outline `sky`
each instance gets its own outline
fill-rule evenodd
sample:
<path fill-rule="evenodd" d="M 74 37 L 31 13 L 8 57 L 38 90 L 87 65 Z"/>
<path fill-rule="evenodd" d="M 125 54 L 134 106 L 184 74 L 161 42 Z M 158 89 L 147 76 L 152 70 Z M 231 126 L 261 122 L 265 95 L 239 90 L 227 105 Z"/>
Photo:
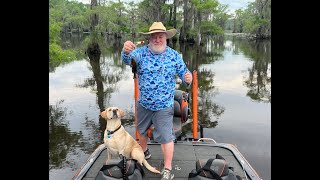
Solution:
<path fill-rule="evenodd" d="M 235 13 L 233 12 L 237 9 L 242 9 L 246 8 L 249 2 L 253 2 L 256 0 L 219 0 L 217 1 L 221 4 L 227 4 L 229 7 L 230 11 L 228 12 L 233 13 Z"/>
<path fill-rule="evenodd" d="M 233 12 L 237 9 L 244 8 L 247 6 L 248 2 L 253 2 L 256 0 L 219 0 L 217 1 L 221 4 L 225 4 L 229 5 L 229 13 L 235 13 Z M 122 2 L 129 2 L 133 1 L 137 3 L 143 0 L 122 0 Z M 91 0 L 75 0 L 81 2 L 82 2 L 87 4 L 91 2 Z M 118 0 L 113 0 L 116 2 L 118 2 Z"/>

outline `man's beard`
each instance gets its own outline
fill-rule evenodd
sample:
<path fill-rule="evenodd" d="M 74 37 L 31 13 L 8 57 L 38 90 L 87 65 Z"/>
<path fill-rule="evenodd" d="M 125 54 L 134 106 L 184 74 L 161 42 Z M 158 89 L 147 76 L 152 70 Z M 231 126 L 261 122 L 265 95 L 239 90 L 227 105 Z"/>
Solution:
<path fill-rule="evenodd" d="M 161 45 L 154 45 L 150 43 L 149 46 L 152 52 L 156 54 L 160 54 L 164 52 L 166 49 L 166 44 L 165 43 Z"/>

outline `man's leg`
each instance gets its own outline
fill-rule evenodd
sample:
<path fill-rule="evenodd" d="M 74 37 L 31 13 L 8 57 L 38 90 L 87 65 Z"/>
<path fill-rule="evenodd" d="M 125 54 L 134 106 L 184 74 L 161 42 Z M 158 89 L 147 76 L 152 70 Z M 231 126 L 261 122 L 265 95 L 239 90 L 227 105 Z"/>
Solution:
<path fill-rule="evenodd" d="M 161 144 L 161 148 L 163 152 L 164 158 L 164 168 L 166 168 L 170 170 L 172 169 L 172 161 L 174 149 L 174 144 L 172 140 L 171 142 L 170 142 L 166 144 Z"/>
<path fill-rule="evenodd" d="M 163 144 L 161 144 L 161 149 L 163 153 L 164 156 L 164 150 L 165 152 Z"/>
<path fill-rule="evenodd" d="M 144 108 L 138 103 L 137 106 L 137 122 L 138 120 L 137 124 L 139 136 L 139 141 L 140 145 L 145 153 L 146 149 L 147 151 L 147 143 L 148 139 L 147 132 L 148 128 L 151 126 L 152 122 L 153 112 Z"/>
<path fill-rule="evenodd" d="M 148 137 L 145 137 L 140 134 L 139 135 L 139 139 L 140 145 L 142 148 L 144 153 L 147 149 L 147 143 Z"/>
<path fill-rule="evenodd" d="M 175 135 L 173 131 L 173 117 L 174 111 L 173 107 L 169 107 L 156 112 L 154 117 L 153 122 L 155 128 L 153 132 L 153 136 L 156 142 L 162 143 L 161 144 L 161 149 L 163 154 L 164 160 L 164 166 L 162 170 L 163 173 L 165 169 L 171 170 L 172 168 L 172 163 L 174 148 L 174 144 L 173 140 L 175 139 Z"/>

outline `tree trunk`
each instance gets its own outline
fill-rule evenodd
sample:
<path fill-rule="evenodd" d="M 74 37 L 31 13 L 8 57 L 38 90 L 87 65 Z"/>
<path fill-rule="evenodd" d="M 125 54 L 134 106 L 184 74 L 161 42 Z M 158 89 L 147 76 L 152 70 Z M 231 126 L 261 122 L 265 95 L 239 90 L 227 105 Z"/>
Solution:
<path fill-rule="evenodd" d="M 201 40 L 201 13 L 198 9 L 197 16 L 198 22 L 197 37 L 197 45 L 200 46 Z"/>
<path fill-rule="evenodd" d="M 196 22 L 197 22 L 196 17 L 196 9 L 194 3 L 192 4 L 193 16 L 191 25 L 191 29 L 194 29 Z"/>
<path fill-rule="evenodd" d="M 133 17 L 135 17 L 133 13 L 131 16 L 131 26 L 130 24 L 131 29 L 131 33 L 133 40 L 135 37 L 134 24 L 135 20 L 134 22 L 135 18 Z"/>
<path fill-rule="evenodd" d="M 173 26 L 176 30 L 177 26 L 176 17 L 177 3 L 178 0 L 174 0 L 173 13 Z"/>
<path fill-rule="evenodd" d="M 95 12 L 94 14 L 92 14 L 90 18 L 91 22 L 91 26 L 90 28 L 92 32 L 98 24 L 99 17 L 98 16 Z M 91 0 L 91 10 L 95 9 L 96 6 L 97 8 L 98 3 L 97 5 L 97 0 Z"/>
<path fill-rule="evenodd" d="M 94 79 L 96 81 L 97 89 L 98 105 L 101 113 L 104 109 L 104 93 L 103 78 L 101 74 L 100 61 L 100 53 L 96 54 L 89 54 L 89 62 L 92 68 Z"/>
<path fill-rule="evenodd" d="M 171 5 L 170 7 L 169 12 L 169 22 L 173 21 L 172 20 L 172 16 L 173 12 L 172 14 L 173 9 Z"/>
<path fill-rule="evenodd" d="M 184 0 L 184 4 L 183 8 L 184 10 L 183 15 L 184 19 L 183 21 L 183 25 L 181 29 L 181 32 L 179 40 L 182 41 L 186 41 L 186 37 L 187 23 L 188 16 L 187 15 L 187 8 L 188 0 Z"/>

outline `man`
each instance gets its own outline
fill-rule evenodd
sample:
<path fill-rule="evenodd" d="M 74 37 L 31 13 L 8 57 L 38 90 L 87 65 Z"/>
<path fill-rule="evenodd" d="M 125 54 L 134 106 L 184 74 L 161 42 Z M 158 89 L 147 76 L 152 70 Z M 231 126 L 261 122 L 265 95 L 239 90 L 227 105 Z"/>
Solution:
<path fill-rule="evenodd" d="M 141 34 L 149 36 L 149 44 L 138 49 L 131 41 L 125 41 L 121 55 L 122 59 L 125 64 L 130 65 L 133 58 L 136 63 L 137 67 L 139 94 L 137 106 L 137 124 L 139 135 L 139 142 L 145 153 L 146 159 L 150 158 L 151 155 L 147 146 L 147 139 L 148 141 L 147 131 L 152 123 L 154 126 L 153 137 L 156 142 L 161 143 L 161 147 L 164 157 L 164 168 L 161 172 L 162 176 L 161 180 L 173 179 L 174 175 L 172 172 L 172 160 L 173 156 L 175 135 L 173 129 L 173 121 L 174 109 L 173 109 L 175 85 L 175 75 L 178 75 L 185 86 L 190 86 L 192 79 L 192 74 L 187 68 L 179 53 L 168 46 L 167 45 L 167 40 L 175 35 L 177 31 L 176 29 L 166 30 L 165 26 L 160 22 L 154 22 L 149 29 L 149 32 L 143 33 Z"/>

